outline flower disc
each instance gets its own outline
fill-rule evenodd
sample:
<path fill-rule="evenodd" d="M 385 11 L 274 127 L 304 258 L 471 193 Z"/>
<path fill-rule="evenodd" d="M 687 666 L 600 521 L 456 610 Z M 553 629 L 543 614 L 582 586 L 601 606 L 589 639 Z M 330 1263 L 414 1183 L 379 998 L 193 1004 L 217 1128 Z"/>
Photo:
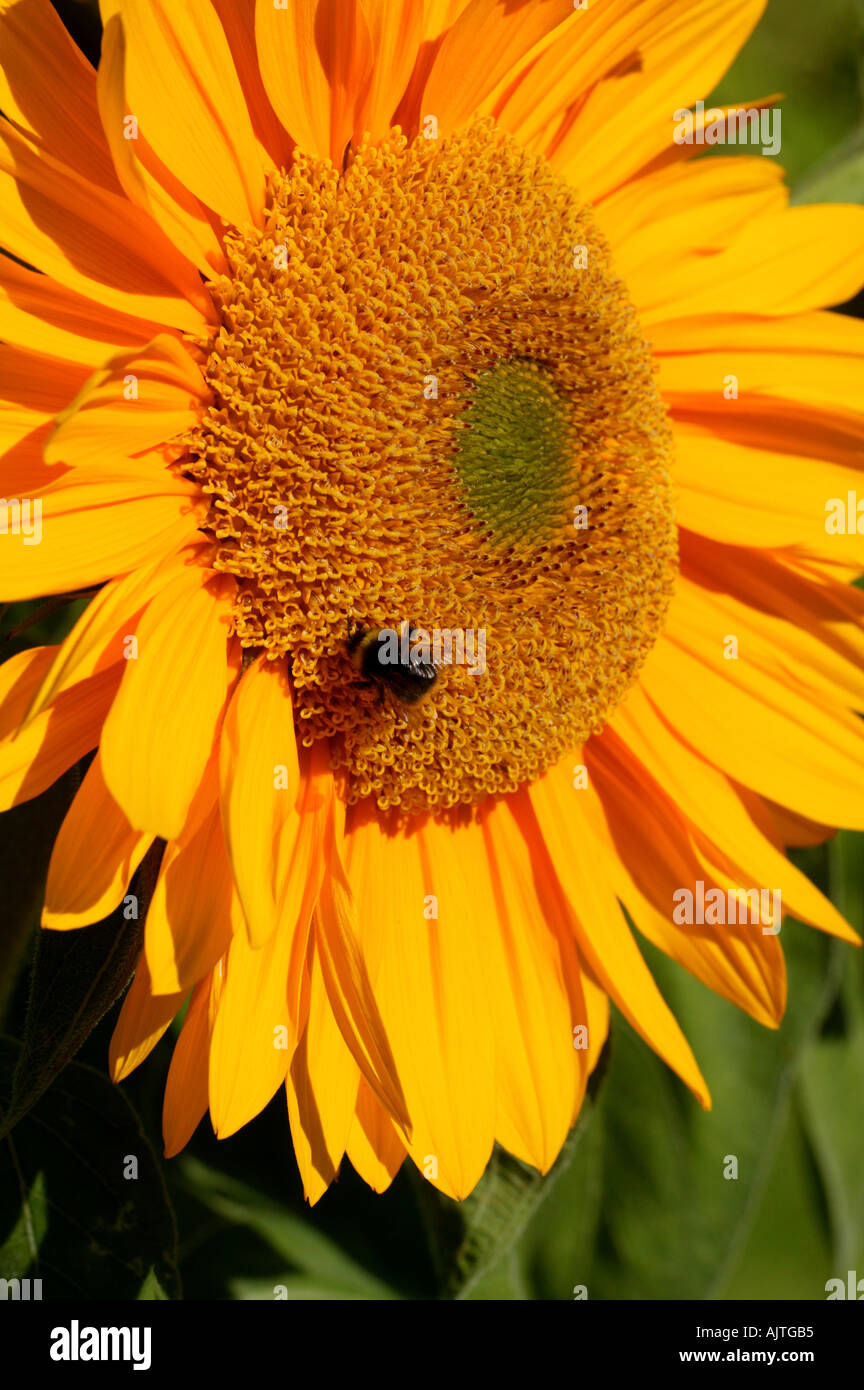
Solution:
<path fill-rule="evenodd" d="M 264 229 L 232 229 L 226 238 L 231 273 L 214 286 L 222 327 L 204 346 L 214 402 L 192 437 L 190 470 L 212 497 L 208 526 L 217 544 L 216 565 L 239 581 L 234 623 L 243 645 L 289 663 L 299 738 L 305 746 L 326 737 L 351 801 L 374 795 L 380 807 L 438 811 L 516 789 L 601 728 L 632 682 L 661 629 L 677 567 L 668 468 L 669 435 L 646 344 L 590 212 L 542 161 L 484 122 L 446 140 L 391 138 L 356 150 L 344 171 L 298 153 L 289 172 L 275 182 Z M 369 679 L 350 662 L 351 635 L 381 628 L 398 632 L 406 625 L 450 638 L 456 659 L 442 667 L 427 697 L 409 712 L 385 680 Z"/>

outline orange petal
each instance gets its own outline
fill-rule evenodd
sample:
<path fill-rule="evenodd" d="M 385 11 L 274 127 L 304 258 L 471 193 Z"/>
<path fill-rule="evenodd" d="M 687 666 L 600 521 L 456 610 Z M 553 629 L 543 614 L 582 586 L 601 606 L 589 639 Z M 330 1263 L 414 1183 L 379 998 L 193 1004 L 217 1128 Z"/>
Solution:
<path fill-rule="evenodd" d="M 347 1156 L 355 1170 L 374 1191 L 380 1193 L 386 1190 L 405 1159 L 406 1149 L 389 1115 L 379 1104 L 365 1080 L 361 1078 L 357 1098 L 356 1111 L 346 1147 Z"/>
<path fill-rule="evenodd" d="M 19 407 L 30 414 L 30 429 L 65 407 L 86 381 L 88 374 L 86 365 L 77 361 L 57 362 L 42 354 L 5 343 L 0 345 L 0 371 L 2 371 L 4 412 L 10 405 Z M 8 475 L 4 470 L 4 485 L 6 492 L 5 479 Z"/>
<path fill-rule="evenodd" d="M 98 84 L 99 113 L 118 177 L 127 197 L 155 221 L 174 246 L 208 279 L 225 268 L 225 259 L 209 210 L 185 188 L 156 155 L 137 125 L 137 118 L 126 97 L 126 34 L 119 11 L 103 18 Z"/>
<path fill-rule="evenodd" d="M 258 59 L 255 32 L 257 0 L 212 0 L 226 35 L 256 137 L 267 152 L 275 168 L 288 168 L 293 147 L 293 142 L 275 112 L 265 88 Z"/>
<path fill-rule="evenodd" d="M 92 369 L 103 364 L 107 358 L 124 347 L 141 346 L 157 332 L 157 326 L 151 322 L 131 317 L 82 297 L 46 276 L 19 265 L 6 256 L 0 259 L 0 334 L 8 343 Z M 76 387 L 59 399 L 55 409 L 61 409 L 80 388 Z"/>
<path fill-rule="evenodd" d="M 0 71 L 0 110 L 37 141 L 51 155 L 87 179 L 115 193 L 120 190 L 99 122 L 96 98 L 96 72 L 74 42 L 50 0 L 4 0 L 0 7 L 0 47 L 4 59 Z"/>
<path fill-rule="evenodd" d="M 5 738 L 0 745 L 0 811 L 41 794 L 81 758 L 97 746 L 105 717 L 116 691 L 120 673 L 119 668 L 114 666 L 80 682 L 63 693 L 19 735 Z M 27 685 L 22 695 L 29 702 L 36 682 Z"/>
<path fill-rule="evenodd" d="M 152 837 L 135 832 L 105 786 L 98 751 L 60 827 L 51 856 L 45 893 L 43 927 L 55 929 L 77 928 L 104 919 L 119 905 L 140 862 L 152 842 Z"/>
<path fill-rule="evenodd" d="M 165 1158 L 172 1157 L 185 1147 L 207 1110 L 208 1104 L 208 1023 L 211 982 L 209 977 L 200 982 L 192 994 L 181 1032 L 175 1045 L 166 1081 L 163 1105 L 163 1136 Z"/>
<path fill-rule="evenodd" d="M 572 0 L 470 0 L 447 33 L 434 62 L 423 99 L 423 113 L 437 116 L 440 135 L 449 134 L 468 122 L 484 99 L 528 53 L 537 42 L 574 14 Z"/>
<path fill-rule="evenodd" d="M 164 1034 L 183 1004 L 184 994 L 153 996 L 145 958 L 142 953 L 131 984 L 126 994 L 109 1046 L 109 1070 L 115 1083 L 122 1081 L 148 1056 Z"/>
<path fill-rule="evenodd" d="M 368 131 L 373 142 L 382 139 L 386 134 L 407 85 L 419 48 L 424 25 L 424 0 L 360 0 L 368 26 L 371 41 L 372 63 L 371 85 L 355 125 L 356 136 Z"/>

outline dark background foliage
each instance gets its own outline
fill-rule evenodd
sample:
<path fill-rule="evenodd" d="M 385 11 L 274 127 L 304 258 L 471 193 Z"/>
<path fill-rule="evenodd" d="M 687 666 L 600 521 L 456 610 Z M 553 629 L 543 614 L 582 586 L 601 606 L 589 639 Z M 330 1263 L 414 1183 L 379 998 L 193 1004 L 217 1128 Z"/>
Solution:
<path fill-rule="evenodd" d="M 183 1155 L 166 1163 L 160 1158 L 160 1104 L 174 1034 L 170 1032 L 143 1066 L 119 1089 L 107 1080 L 107 1046 L 136 944 L 129 925 L 110 919 L 85 939 L 36 955 L 37 927 L 50 846 L 80 776 L 74 769 L 43 797 L 0 817 L 0 966 L 6 1012 L 0 1058 L 8 1107 L 21 1117 L 0 1144 L 0 1276 L 42 1277 L 44 1298 L 272 1299 L 277 1285 L 292 1299 L 570 1299 L 581 1285 L 592 1299 L 824 1299 L 826 1281 L 864 1267 L 864 957 L 794 922 L 782 928 L 790 975 L 789 1010 L 778 1032 L 764 1030 L 643 944 L 644 954 L 692 1043 L 713 1094 L 714 1110 L 705 1113 L 618 1015 L 581 1120 L 547 1179 L 498 1153 L 477 1192 L 460 1207 L 439 1196 L 406 1165 L 383 1197 L 368 1191 L 346 1161 L 339 1180 L 312 1211 L 304 1203 L 281 1096 L 241 1134 L 217 1144 L 205 1120 Z M 864 121 L 862 117 L 861 7 L 853 0 L 771 0 L 764 22 L 713 98 L 740 103 L 782 92 L 784 163 L 797 201 L 864 201 Z M 864 837 L 843 833 L 798 861 L 864 934 Z M 61 640 L 81 610 L 81 601 L 44 615 L 35 604 L 10 606 L 0 616 L 0 661 L 26 646 Z M 57 7 L 91 57 L 99 51 L 95 8 L 79 0 L 57 0 Z M 738 1160 L 738 1179 L 724 1178 L 730 1155 Z M 78 1051 L 80 1035 L 108 1008 Z M 46 1091 L 43 1083 L 75 1054 Z M 843 311 L 862 313 L 861 296 Z M 17 1067 L 17 1096 L 8 1100 Z"/>

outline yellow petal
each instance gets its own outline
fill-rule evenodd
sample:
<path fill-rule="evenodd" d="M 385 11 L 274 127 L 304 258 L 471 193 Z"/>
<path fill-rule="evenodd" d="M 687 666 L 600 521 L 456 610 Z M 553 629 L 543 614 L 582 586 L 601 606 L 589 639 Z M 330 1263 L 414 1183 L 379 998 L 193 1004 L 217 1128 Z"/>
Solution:
<path fill-rule="evenodd" d="M 511 1152 L 545 1172 L 556 1159 L 577 1112 L 587 1079 L 586 1051 L 575 1046 L 574 1029 L 588 1021 L 578 971 L 566 957 L 566 923 L 555 911 L 550 883 L 539 889 L 546 866 L 535 858 L 506 800 L 485 805 L 481 818 L 489 863 L 479 870 L 497 920 L 484 952 L 484 986 L 493 1002 L 498 1108 L 495 1137 Z"/>
<path fill-rule="evenodd" d="M 313 952 L 310 970 L 308 1018 L 286 1078 L 286 1092 L 293 1143 L 307 1201 L 313 1206 L 337 1175 L 353 1120 L 361 1073 L 342 1036 L 331 1007 L 317 952 Z"/>
<path fill-rule="evenodd" d="M 166 847 L 147 917 L 145 947 L 153 994 L 168 994 L 188 989 L 204 977 L 229 948 L 232 936 L 232 903 L 234 887 L 223 835 L 219 805 L 216 757 L 208 765 L 181 835 Z"/>
<path fill-rule="evenodd" d="M 654 278 L 668 269 L 669 247 L 674 243 L 676 266 L 696 265 L 719 253 L 746 224 L 767 213 L 782 212 L 789 201 L 781 167 L 759 155 L 700 159 L 666 168 L 628 183 L 598 205 L 594 213 L 612 248 L 617 273 L 624 279 L 637 310 L 650 307 L 654 300 Z"/>
<path fill-rule="evenodd" d="M 711 766 L 684 743 L 660 718 L 642 691 L 634 690 L 609 723 L 621 740 L 688 819 L 699 841 L 710 841 L 729 863 L 739 868 L 741 884 L 779 888 L 785 909 L 800 919 L 849 941 L 857 940 L 855 933 L 828 899 L 774 845 L 723 772 Z M 763 811 L 763 825 L 770 823 L 770 813 Z"/>
<path fill-rule="evenodd" d="M 850 828 L 861 826 L 864 813 L 860 791 L 864 762 L 864 736 L 860 720 L 850 713 L 828 708 L 791 684 L 776 667 L 776 651 L 759 647 L 737 661 L 723 659 L 725 631 L 703 629 L 704 611 L 694 603 L 692 593 L 679 583 L 668 617 L 666 630 L 643 667 L 640 684 L 665 720 L 699 753 L 738 782 L 808 818 Z"/>
<path fill-rule="evenodd" d="M 300 788 L 297 800 L 297 810 L 282 822 L 278 838 L 276 879 L 278 920 L 287 924 L 289 931 L 306 931 L 321 891 L 326 866 L 324 849 L 335 801 L 334 779 L 330 767 L 329 741 L 319 739 L 309 751 L 304 750 L 300 763 Z M 295 1017 L 300 1018 L 299 1000 L 289 995 L 289 1004 Z"/>
<path fill-rule="evenodd" d="M 575 10 L 556 28 L 540 54 L 528 53 L 517 81 L 509 74 L 500 88 L 484 101 L 483 109 L 495 115 L 501 125 L 524 145 L 533 148 L 548 129 L 556 130 L 570 108 L 604 79 L 635 65 L 642 41 L 649 30 L 668 18 L 668 0 L 641 0 L 637 5 L 630 0 L 593 0 L 587 8 Z"/>
<path fill-rule="evenodd" d="M 777 400 L 809 403 L 818 408 L 848 412 L 860 417 L 860 386 L 864 353 L 864 322 L 839 313 L 818 312 L 779 319 L 738 315 L 676 320 L 654 326 L 650 337 L 658 368 L 658 386 L 671 407 L 694 411 L 708 401 L 717 408 L 717 382 L 723 383 L 728 373 L 736 375 L 739 397 L 765 397 L 768 410 Z"/>
<path fill-rule="evenodd" d="M 58 693 L 84 678 L 124 657 L 128 649 L 128 638 L 135 635 L 138 618 L 151 598 L 161 590 L 170 574 L 201 552 L 195 548 L 159 560 L 120 579 L 109 582 L 95 594 L 69 634 L 54 651 L 54 657 L 20 722 L 25 724 L 42 712 Z"/>
<path fill-rule="evenodd" d="M 150 603 L 137 628 L 137 657 L 128 661 L 121 685 L 103 730 L 102 745 L 103 768 L 107 785 L 135 828 L 171 840 L 180 834 L 209 757 L 217 722 L 226 700 L 227 646 L 233 584 L 227 577 L 208 581 L 207 571 L 193 564 L 173 577 Z"/>
<path fill-rule="evenodd" d="M 213 6 L 206 0 L 185 0 L 182 6 L 170 5 L 164 0 L 121 0 L 120 13 L 126 38 L 125 90 L 128 106 L 154 153 L 187 189 L 228 222 L 241 226 L 246 223 L 261 224 L 264 202 L 264 171 L 270 162 L 256 139 L 226 37 Z"/>
<path fill-rule="evenodd" d="M 680 264 L 670 258 L 655 273 L 641 294 L 640 319 L 646 327 L 667 320 L 709 314 L 743 314 L 782 315 L 802 313 L 841 303 L 856 293 L 864 280 L 864 209 L 854 205 L 835 204 L 796 207 L 763 215 L 750 222 L 720 252 Z"/>
<path fill-rule="evenodd" d="M 227 956 L 223 984 L 212 1026 L 209 1065 L 209 1104 L 214 1130 L 220 1138 L 234 1133 L 257 1115 L 268 1103 L 284 1081 L 297 1040 L 297 1025 L 289 1009 L 288 996 L 292 978 L 305 958 L 308 932 L 294 932 L 280 923 L 259 949 L 253 949 L 241 924 L 237 922 Z"/>
<path fill-rule="evenodd" d="M 710 1104 L 707 1088 L 689 1046 L 644 963 L 614 895 L 615 861 L 603 810 L 591 785 L 574 791 L 571 766 L 579 761 L 578 756 L 564 760 L 529 788 L 530 801 L 562 887 L 573 911 L 579 949 L 597 980 L 643 1039 L 676 1071 L 704 1107 Z"/>
<path fill-rule="evenodd" d="M 372 43 L 361 0 L 294 0 L 286 10 L 259 3 L 256 9 L 256 36 L 261 74 L 271 103 L 285 128 L 305 153 L 324 159 L 329 158 L 341 168 L 344 151 L 355 130 L 358 109 L 372 78 Z"/>
<path fill-rule="evenodd" d="M 73 470 L 62 479 L 63 487 L 55 491 L 44 489 L 38 497 L 41 508 L 41 536 L 37 542 L 32 539 L 38 532 L 9 534 L 0 547 L 0 591 L 9 602 L 87 588 L 155 561 L 196 537 L 198 490 L 194 485 L 153 469 L 142 478 L 141 473 L 94 481 L 82 470 Z"/>
<path fill-rule="evenodd" d="M 700 854 L 687 823 L 661 789 L 628 754 L 608 730 L 601 739 L 592 739 L 584 751 L 592 785 L 601 799 L 616 858 L 614 888 L 640 932 L 712 989 L 743 1008 L 765 1026 L 776 1027 L 785 1007 L 786 981 L 783 953 L 776 935 L 762 933 L 763 923 L 677 925 L 672 918 L 679 888 L 697 894 L 700 880 L 705 889 L 736 887 L 777 889 L 776 881 L 741 882 L 720 870 L 717 855 L 705 839 L 707 853 Z M 651 807 L 650 819 L 643 814 L 646 805 Z"/>
<path fill-rule="evenodd" d="M 32 699 L 57 655 L 59 647 L 46 645 L 21 651 L 6 659 L 0 666 L 0 740 L 16 732 Z"/>
<path fill-rule="evenodd" d="M 630 62 L 625 59 L 607 79 L 600 81 L 578 108 L 578 113 L 552 152 L 552 165 L 571 178 L 585 197 L 595 201 L 623 183 L 673 144 L 674 113 L 707 96 L 731 64 L 765 9 L 766 0 L 731 0 L 719 10 L 712 0 L 691 0 L 684 10 L 665 7 L 659 12 L 634 6 L 637 16 L 645 13 L 648 21 L 640 34 L 635 33 Z"/>
<path fill-rule="evenodd" d="M 283 663 L 271 663 L 262 655 L 245 671 L 229 703 L 223 726 L 220 771 L 222 810 L 226 841 L 236 884 L 253 947 L 261 946 L 272 936 L 278 917 L 278 847 L 283 829 L 287 824 L 297 836 L 301 827 L 299 800 L 300 776 L 290 691 Z"/>
<path fill-rule="evenodd" d="M 197 422 L 210 394 L 200 370 L 178 337 L 162 334 L 142 348 L 116 354 L 90 377 L 73 401 L 62 410 L 44 451 L 47 464 L 106 464 L 144 452 L 183 433 Z"/>
<path fill-rule="evenodd" d="M 124 197 L 100 188 L 35 148 L 4 119 L 0 124 L 0 246 L 52 277 L 67 288 L 125 312 L 195 334 L 205 326 L 208 306 L 199 275 L 191 264 L 177 252 L 155 224 Z"/>
<path fill-rule="evenodd" d="M 710 428 L 701 428 L 698 415 L 685 418 L 672 418 L 675 442 L 673 476 L 676 487 L 676 520 L 681 527 L 727 544 L 769 548 L 800 546 L 809 554 L 833 556 L 850 563 L 864 563 L 864 541 L 854 530 L 849 534 L 826 533 L 826 501 L 840 497 L 845 508 L 848 493 L 860 486 L 861 475 L 852 468 L 814 458 L 796 457 L 717 436 Z"/>
<path fill-rule="evenodd" d="M 462 1198 L 476 1186 L 492 1152 L 497 1110 L 493 1002 L 486 989 L 483 952 L 495 914 L 491 904 L 483 899 L 474 866 L 486 859 L 482 830 L 477 826 L 454 829 L 414 817 L 407 829 L 399 829 L 366 807 L 354 807 L 347 840 L 348 864 L 363 948 L 384 1026 L 396 1060 L 413 1128 L 409 1154 L 428 1181 L 452 1197 Z"/>
<path fill-rule="evenodd" d="M 406 1133 L 410 1133 L 410 1121 L 393 1054 L 370 983 L 360 943 L 355 902 L 342 860 L 336 821 L 335 807 L 331 807 L 327 838 L 327 865 L 314 918 L 315 943 L 330 1004 L 341 1033 L 357 1065 L 376 1096 Z"/>

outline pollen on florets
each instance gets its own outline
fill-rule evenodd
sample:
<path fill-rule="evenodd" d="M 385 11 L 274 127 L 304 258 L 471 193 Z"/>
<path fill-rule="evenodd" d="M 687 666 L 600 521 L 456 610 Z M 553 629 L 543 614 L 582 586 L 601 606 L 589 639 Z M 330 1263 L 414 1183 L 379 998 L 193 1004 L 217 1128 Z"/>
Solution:
<path fill-rule="evenodd" d="M 234 625 L 243 645 L 289 663 L 299 740 L 327 739 L 351 800 L 374 795 L 381 807 L 437 811 L 515 790 L 601 727 L 632 682 L 662 627 L 677 563 L 667 464 L 669 434 L 647 346 L 589 211 L 549 167 L 486 122 L 448 140 L 407 142 L 397 131 L 380 146 L 360 145 L 347 171 L 302 155 L 273 185 L 265 227 L 227 233 L 228 274 L 212 286 L 222 325 L 204 346 L 214 402 L 191 437 L 188 469 L 212 498 L 207 527 L 215 542 L 215 565 L 238 580 Z M 352 666 L 346 644 L 357 630 L 398 627 L 407 621 L 429 631 L 485 633 L 484 673 L 455 662 L 442 670 L 432 693 L 409 718 L 385 683 L 363 679 Z"/>

